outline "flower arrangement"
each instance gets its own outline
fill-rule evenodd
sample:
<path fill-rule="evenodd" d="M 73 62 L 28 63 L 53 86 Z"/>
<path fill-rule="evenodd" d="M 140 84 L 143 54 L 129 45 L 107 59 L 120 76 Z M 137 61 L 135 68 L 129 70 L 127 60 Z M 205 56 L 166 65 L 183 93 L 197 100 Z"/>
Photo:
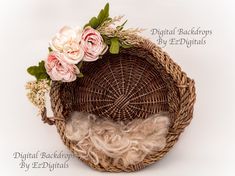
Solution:
<path fill-rule="evenodd" d="M 101 58 L 106 52 L 110 52 L 112 54 L 118 54 L 121 47 L 122 48 L 127 48 L 131 47 L 133 41 L 128 38 L 120 40 L 120 36 L 124 36 L 128 33 L 135 34 L 141 32 L 143 29 L 124 29 L 124 25 L 126 24 L 127 20 L 120 25 L 116 24 L 122 20 L 123 16 L 119 16 L 112 18 L 109 17 L 109 3 L 107 3 L 103 9 L 99 13 L 97 17 L 92 17 L 86 25 L 82 28 L 65 26 L 49 41 L 48 54 L 47 58 L 39 62 L 38 65 L 30 66 L 27 70 L 28 73 L 36 78 L 36 80 L 27 83 L 26 88 L 30 90 L 27 95 L 30 101 L 39 108 L 39 112 L 42 113 L 45 103 L 45 95 L 50 89 L 51 80 L 52 81 L 71 82 L 84 76 L 81 71 L 81 68 L 84 62 L 93 62 Z"/>
<path fill-rule="evenodd" d="M 27 69 L 28 73 L 36 77 L 37 81 L 46 79 L 50 81 L 52 80 L 54 81 L 71 82 L 83 76 L 80 70 L 83 62 L 93 62 L 102 57 L 109 48 L 109 52 L 113 54 L 118 54 L 120 46 L 126 48 L 131 46 L 131 42 L 125 41 L 120 41 L 118 37 L 123 30 L 124 26 L 127 21 L 117 27 L 116 22 L 119 22 L 122 18 L 122 16 L 111 18 L 109 16 L 109 4 L 107 3 L 103 9 L 102 9 L 97 17 L 92 17 L 86 25 L 82 28 L 77 27 L 73 28 L 71 27 L 65 26 L 53 37 L 49 43 L 49 53 L 46 59 L 40 62 L 39 62 L 38 66 L 32 66 Z M 142 31 L 139 29 L 131 29 L 125 32 L 131 33 L 129 32 L 136 33 Z M 115 28 L 111 28 L 111 24 L 115 26 Z"/>

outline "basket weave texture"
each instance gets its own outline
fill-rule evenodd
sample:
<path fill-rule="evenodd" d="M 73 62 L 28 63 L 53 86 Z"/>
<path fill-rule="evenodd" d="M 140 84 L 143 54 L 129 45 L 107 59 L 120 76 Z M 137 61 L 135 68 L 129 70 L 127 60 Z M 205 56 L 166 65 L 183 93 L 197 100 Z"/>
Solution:
<path fill-rule="evenodd" d="M 136 165 L 132 165 L 125 167 L 122 165 L 95 165 L 90 161 L 81 159 L 91 167 L 101 171 L 119 172 L 124 171 L 129 172 L 139 170 L 161 159 L 173 146 L 176 142 L 186 126 L 190 123 L 193 113 L 193 107 L 196 97 L 195 92 L 194 81 L 188 77 L 174 61 L 159 47 L 150 41 L 139 36 L 135 35 L 125 36 L 132 39 L 135 44 L 130 48 L 126 49 L 122 49 L 118 55 L 105 54 L 102 59 L 96 61 L 91 63 L 85 63 L 82 68 L 82 72 L 86 75 L 82 78 L 70 83 L 53 82 L 50 90 L 51 103 L 55 118 L 52 120 L 46 116 L 46 108 L 42 115 L 42 120 L 50 125 L 55 124 L 63 142 L 78 158 L 79 156 L 75 149 L 75 144 L 65 137 L 65 122 L 73 111 L 82 111 L 92 113 L 98 116 L 116 121 L 120 121 L 127 122 L 136 118 L 140 118 L 144 119 L 153 114 L 164 111 L 168 112 L 170 117 L 171 123 L 166 139 L 166 145 L 164 149 L 153 154 L 147 155 L 143 161 Z"/>

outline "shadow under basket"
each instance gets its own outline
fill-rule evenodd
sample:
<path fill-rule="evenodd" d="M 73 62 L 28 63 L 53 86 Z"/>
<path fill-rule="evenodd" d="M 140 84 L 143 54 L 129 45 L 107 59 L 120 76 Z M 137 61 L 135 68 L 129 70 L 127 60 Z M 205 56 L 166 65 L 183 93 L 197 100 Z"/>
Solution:
<path fill-rule="evenodd" d="M 190 123 L 193 113 L 193 106 L 196 98 L 194 83 L 168 55 L 153 43 L 146 39 L 135 36 L 136 43 L 133 47 L 126 49 L 121 49 L 120 53 L 116 55 L 107 53 L 100 59 L 94 62 L 85 62 L 82 68 L 83 78 L 79 78 L 75 81 L 69 83 L 53 82 L 51 88 L 50 93 L 52 109 L 54 113 L 54 121 L 46 116 L 46 108 L 42 115 L 42 119 L 49 124 L 55 124 L 63 142 L 73 153 L 76 156 L 93 168 L 102 171 L 118 172 L 122 171 L 129 172 L 139 170 L 161 159 L 173 146 L 177 141 L 184 128 Z M 122 165 L 110 165 L 95 164 L 91 161 L 82 159 L 74 148 L 76 144 L 65 136 L 65 126 L 68 119 L 74 111 L 86 112 L 94 114 L 99 117 L 111 119 L 115 122 L 120 122 L 127 123 L 136 118 L 141 119 L 147 119 L 150 115 L 162 112 L 167 112 L 170 119 L 170 123 L 168 132 L 166 136 L 166 146 L 161 150 L 146 156 L 140 163 L 126 167 Z"/>

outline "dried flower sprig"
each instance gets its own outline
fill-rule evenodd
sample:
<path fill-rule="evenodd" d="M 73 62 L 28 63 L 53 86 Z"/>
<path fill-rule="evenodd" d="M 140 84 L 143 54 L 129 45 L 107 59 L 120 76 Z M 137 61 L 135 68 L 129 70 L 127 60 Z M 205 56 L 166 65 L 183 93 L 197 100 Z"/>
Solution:
<path fill-rule="evenodd" d="M 124 15 L 120 16 L 116 16 L 112 18 L 110 18 L 105 21 L 98 27 L 97 28 L 98 31 L 101 31 L 108 27 L 112 26 L 110 25 L 115 25 L 116 23 L 121 22 L 122 18 L 123 20 Z"/>
<path fill-rule="evenodd" d="M 33 81 L 27 82 L 25 87 L 30 91 L 27 94 L 27 96 L 30 102 L 38 108 L 39 112 L 39 114 L 41 114 L 45 106 L 45 94 L 49 92 L 50 89 L 49 80 L 47 80 L 43 79 L 45 80 Z"/>
<path fill-rule="evenodd" d="M 127 21 L 126 19 L 121 25 L 117 25 L 122 21 L 123 17 L 124 16 L 117 16 L 104 22 L 104 23 L 97 28 L 98 31 L 100 32 L 104 39 L 106 44 L 110 45 L 109 49 L 110 53 L 114 54 L 118 54 L 119 53 L 119 49 L 120 47 L 124 48 L 128 48 L 135 44 L 134 40 L 128 39 L 128 37 L 126 36 L 132 35 L 136 35 L 144 30 L 144 29 L 137 28 L 131 29 L 133 28 L 128 29 L 124 29 L 124 25 L 128 22 Z"/>

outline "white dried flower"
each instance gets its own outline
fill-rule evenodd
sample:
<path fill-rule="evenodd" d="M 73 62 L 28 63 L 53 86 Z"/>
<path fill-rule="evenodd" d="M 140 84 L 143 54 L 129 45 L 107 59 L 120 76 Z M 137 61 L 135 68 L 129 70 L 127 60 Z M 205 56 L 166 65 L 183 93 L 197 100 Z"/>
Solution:
<path fill-rule="evenodd" d="M 41 80 L 37 81 L 33 81 L 27 82 L 25 87 L 30 91 L 27 94 L 27 96 L 31 103 L 35 105 L 39 110 L 39 112 L 40 114 L 43 110 L 45 106 L 45 95 L 50 89 L 49 80 Z"/>

